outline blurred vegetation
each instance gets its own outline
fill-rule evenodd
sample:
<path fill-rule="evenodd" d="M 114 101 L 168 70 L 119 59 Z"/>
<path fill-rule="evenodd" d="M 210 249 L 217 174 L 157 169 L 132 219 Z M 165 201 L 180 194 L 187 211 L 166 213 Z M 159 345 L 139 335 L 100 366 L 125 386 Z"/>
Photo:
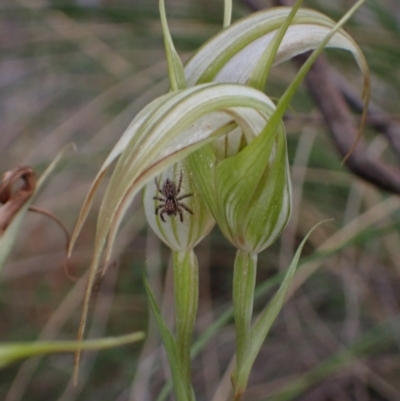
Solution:
<path fill-rule="evenodd" d="M 311 400 L 400 400 L 399 320 L 400 284 L 400 199 L 378 190 L 347 172 L 340 162 L 317 109 L 304 89 L 295 99 L 287 127 L 295 203 L 291 222 L 279 241 L 259 256 L 258 282 L 266 287 L 273 276 L 287 267 L 298 242 L 316 222 L 333 217 L 334 221 L 318 228 L 307 244 L 298 283 L 316 271 L 291 297 L 275 325 L 253 371 L 246 400 L 282 399 Z M 35 204 L 54 212 L 71 232 L 90 183 L 110 149 L 138 111 L 153 98 L 169 90 L 157 0 L 2 0 L 0 7 L 0 172 L 22 165 L 30 165 L 39 175 L 66 143 L 75 142 L 79 150 L 62 163 Z M 69 400 L 154 400 L 168 377 L 157 331 L 150 319 L 141 275 L 145 269 L 167 317 L 172 318 L 169 252 L 148 229 L 139 199 L 135 201 L 119 235 L 115 253 L 116 265 L 109 269 L 93 298 L 88 336 L 94 338 L 148 329 L 147 343 L 84 355 L 78 388 L 71 385 L 72 355 L 56 355 L 24 362 L 0 371 L 0 399 L 10 401 Z M 84 289 L 84 278 L 75 283 L 67 280 L 62 268 L 65 256 L 65 239 L 57 226 L 49 220 L 30 212 L 26 218 L 16 244 L 0 279 L 0 341 L 26 341 L 40 339 L 75 339 Z M 369 0 L 346 27 L 364 51 L 372 71 L 372 100 L 398 121 L 400 97 L 400 5 L 397 0 Z M 201 274 L 198 334 L 204 331 L 230 307 L 234 250 L 216 229 L 198 247 Z M 223 2 L 219 0 L 167 0 L 167 11 L 173 38 L 183 60 L 222 27 Z M 210 400 L 234 350 L 232 319 L 228 315 L 193 361 L 194 385 L 200 400 Z M 71 268 L 75 276 L 83 276 L 91 258 L 96 212 L 91 213 L 72 258 Z M 330 51 L 328 57 L 351 87 L 361 89 L 356 66 L 346 54 Z M 278 98 L 296 71 L 293 64 L 287 63 L 276 68 L 267 93 Z M 307 0 L 304 4 L 338 19 L 353 1 Z M 391 158 L 386 140 L 367 129 L 371 152 L 387 161 Z M 235 1 L 233 16 L 235 20 L 249 13 L 245 2 Z M 260 296 L 255 307 L 260 308 L 271 295 L 266 289 Z M 271 6 L 269 1 L 257 0 L 260 8 Z"/>

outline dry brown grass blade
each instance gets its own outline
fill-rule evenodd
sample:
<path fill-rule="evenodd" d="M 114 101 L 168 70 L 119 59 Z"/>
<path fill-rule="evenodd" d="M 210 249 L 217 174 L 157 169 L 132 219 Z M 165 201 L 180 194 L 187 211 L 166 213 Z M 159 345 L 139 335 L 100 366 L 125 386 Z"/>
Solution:
<path fill-rule="evenodd" d="M 2 205 L 0 208 L 0 235 L 3 234 L 16 215 L 30 198 L 35 191 L 37 179 L 34 171 L 31 167 L 25 166 L 20 166 L 3 174 L 2 180 L 0 184 L 0 202 Z M 52 213 L 48 211 L 31 205 L 28 210 L 45 216 L 53 220 L 62 230 L 66 239 L 66 251 L 67 253 L 70 241 L 70 235 L 64 224 Z M 66 276 L 73 281 L 79 279 L 70 273 L 69 265 L 67 255 L 64 262 L 64 268 Z M 22 185 L 17 186 L 19 181 L 22 181 Z"/>
<path fill-rule="evenodd" d="M 0 184 L 0 202 L 2 205 L 0 208 L 0 236 L 4 234 L 5 231 L 15 216 L 32 195 L 36 187 L 36 183 L 37 181 L 35 173 L 31 167 L 24 166 L 18 167 L 3 174 L 2 180 Z M 22 186 L 14 190 L 16 185 L 22 179 Z"/>
<path fill-rule="evenodd" d="M 46 216 L 52 220 L 60 227 L 64 234 L 66 239 L 66 254 L 64 260 L 63 267 L 64 265 L 64 271 L 67 278 L 74 282 L 75 282 L 80 278 L 75 276 L 71 273 L 70 268 L 68 254 L 68 250 L 70 242 L 70 236 L 68 231 L 63 222 L 52 213 L 46 210 L 39 208 L 35 206 L 30 206 L 28 210 Z"/>

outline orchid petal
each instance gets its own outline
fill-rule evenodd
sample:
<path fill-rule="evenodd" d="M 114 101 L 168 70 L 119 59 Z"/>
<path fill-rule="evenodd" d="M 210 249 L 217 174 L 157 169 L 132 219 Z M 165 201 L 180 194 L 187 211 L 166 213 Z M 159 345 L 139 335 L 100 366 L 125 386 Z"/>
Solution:
<path fill-rule="evenodd" d="M 290 13 L 291 7 L 280 7 L 260 11 L 238 21 L 222 31 L 204 44 L 188 62 L 185 69 L 188 86 L 192 86 L 199 83 L 214 81 L 221 82 L 238 82 L 245 83 L 251 74 L 252 69 L 257 63 L 262 54 Z M 280 45 L 274 62 L 274 66 L 299 54 L 317 47 L 323 37 L 335 26 L 336 22 L 321 13 L 308 9 L 299 9 Z M 342 28 L 336 33 L 328 44 L 328 47 L 337 47 L 350 51 L 354 56 L 363 73 L 364 77 L 368 76 L 368 68 L 365 58 L 357 44 Z"/>

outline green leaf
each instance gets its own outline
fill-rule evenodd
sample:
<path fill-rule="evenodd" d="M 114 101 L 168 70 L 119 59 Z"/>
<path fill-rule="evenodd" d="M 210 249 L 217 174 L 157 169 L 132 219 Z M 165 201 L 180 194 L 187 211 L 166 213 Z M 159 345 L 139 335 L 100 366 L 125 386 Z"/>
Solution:
<path fill-rule="evenodd" d="M 90 340 L 82 342 L 72 341 L 35 342 L 25 343 L 0 343 L 0 368 L 2 368 L 21 359 L 32 357 L 44 354 L 71 352 L 78 350 L 96 350 L 116 347 L 139 341 L 145 337 L 143 331 L 131 334 L 117 337 L 112 337 L 96 340 Z"/>
<path fill-rule="evenodd" d="M 248 378 L 253 364 L 270 329 L 277 316 L 281 310 L 284 304 L 288 290 L 295 274 L 302 250 L 308 238 L 317 226 L 327 221 L 322 221 L 312 228 L 300 244 L 288 269 L 278 291 L 260 315 L 252 328 L 251 339 L 251 348 L 245 363 L 242 366 L 242 370 L 238 373 L 236 386 L 240 389 L 246 387 Z"/>
<path fill-rule="evenodd" d="M 176 396 L 178 401 L 189 401 L 190 399 L 186 391 L 183 379 L 181 374 L 176 343 L 165 322 L 162 316 L 154 296 L 146 279 L 144 279 L 145 288 L 149 299 L 150 305 L 156 320 L 164 345 L 167 354 Z"/>

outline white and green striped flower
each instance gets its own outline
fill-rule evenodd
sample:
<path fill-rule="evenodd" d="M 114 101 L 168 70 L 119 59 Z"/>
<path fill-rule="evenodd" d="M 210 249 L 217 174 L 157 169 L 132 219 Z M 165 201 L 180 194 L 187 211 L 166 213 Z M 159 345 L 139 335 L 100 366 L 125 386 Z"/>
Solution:
<path fill-rule="evenodd" d="M 192 171 L 203 197 L 207 203 L 218 225 L 227 239 L 238 249 L 252 253 L 258 253 L 267 247 L 274 241 L 284 228 L 290 215 L 291 207 L 291 185 L 287 155 L 285 130 L 281 123 L 274 132 L 263 129 L 268 119 L 268 115 L 264 121 L 261 117 L 256 125 L 256 118 L 252 121 L 255 130 L 247 135 L 243 135 L 242 144 L 243 148 L 235 155 L 219 160 L 224 151 L 229 143 L 229 135 L 226 142 L 207 146 L 193 153 L 189 158 Z M 271 104 L 271 114 L 275 108 Z M 236 137 L 231 142 L 239 142 Z"/>
<path fill-rule="evenodd" d="M 173 250 L 183 252 L 192 248 L 207 235 L 214 225 L 215 222 L 192 176 L 191 170 L 187 167 L 187 162 L 183 160 L 177 163 L 165 170 L 153 180 L 146 185 L 143 194 L 143 203 L 148 223 L 157 235 Z M 163 212 L 166 198 L 162 192 L 164 186 L 168 179 L 174 186 L 177 192 L 176 196 L 179 208 L 173 216 Z M 180 200 L 179 197 L 187 196 Z"/>

